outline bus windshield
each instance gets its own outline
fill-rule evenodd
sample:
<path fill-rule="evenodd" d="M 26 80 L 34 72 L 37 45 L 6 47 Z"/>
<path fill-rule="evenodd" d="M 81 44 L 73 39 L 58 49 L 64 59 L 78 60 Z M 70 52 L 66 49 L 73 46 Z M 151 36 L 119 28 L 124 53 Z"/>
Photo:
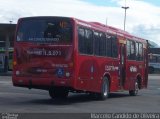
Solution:
<path fill-rule="evenodd" d="M 31 42 L 40 43 L 53 43 L 58 44 L 71 43 L 72 41 L 72 28 L 71 21 L 68 19 L 44 18 L 46 19 L 39 18 L 33 19 L 29 18 L 31 19 L 24 19 L 20 22 L 17 33 L 17 41 Z"/>

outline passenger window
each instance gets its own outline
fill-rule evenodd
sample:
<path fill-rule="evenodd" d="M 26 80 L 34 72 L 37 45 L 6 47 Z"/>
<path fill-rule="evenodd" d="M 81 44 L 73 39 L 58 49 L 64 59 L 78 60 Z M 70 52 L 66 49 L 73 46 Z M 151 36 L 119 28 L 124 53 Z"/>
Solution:
<path fill-rule="evenodd" d="M 135 43 L 134 41 L 127 40 L 127 59 L 131 60 L 135 60 L 136 59 L 135 56 L 136 56 Z"/>
<path fill-rule="evenodd" d="M 106 52 L 106 38 L 104 33 L 100 33 L 100 56 L 105 56 Z"/>
<path fill-rule="evenodd" d="M 93 34 L 91 30 L 82 28 L 78 28 L 78 42 L 79 52 L 83 54 L 93 54 Z"/>
<path fill-rule="evenodd" d="M 99 57 L 100 53 L 100 37 L 98 32 L 94 32 L 94 51 L 95 55 L 98 55 Z"/>
<path fill-rule="evenodd" d="M 136 60 L 138 61 L 142 61 L 143 59 L 143 47 L 142 43 L 140 43 L 136 42 Z"/>

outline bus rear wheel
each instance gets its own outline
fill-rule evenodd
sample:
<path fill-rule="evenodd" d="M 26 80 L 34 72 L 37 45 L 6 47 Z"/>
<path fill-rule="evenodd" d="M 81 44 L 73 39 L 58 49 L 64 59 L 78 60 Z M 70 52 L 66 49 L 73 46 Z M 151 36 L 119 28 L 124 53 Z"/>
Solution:
<path fill-rule="evenodd" d="M 135 81 L 135 89 L 134 90 L 130 90 L 129 92 L 130 96 L 136 96 L 137 95 L 139 90 L 139 86 L 138 81 Z"/>
<path fill-rule="evenodd" d="M 67 98 L 69 91 L 66 89 L 62 87 L 57 87 L 59 88 L 53 88 L 49 89 L 49 94 L 52 99 L 57 98 Z"/>
<path fill-rule="evenodd" d="M 105 77 L 104 76 L 102 85 L 101 89 L 101 93 L 98 94 L 98 96 L 100 100 L 104 100 L 108 98 L 109 96 L 109 82 L 107 77 Z"/>

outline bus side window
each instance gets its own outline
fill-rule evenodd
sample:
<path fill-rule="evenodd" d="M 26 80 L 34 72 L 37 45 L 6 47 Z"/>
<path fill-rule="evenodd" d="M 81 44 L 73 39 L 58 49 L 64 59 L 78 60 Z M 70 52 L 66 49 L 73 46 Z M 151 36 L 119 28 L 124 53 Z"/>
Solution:
<path fill-rule="evenodd" d="M 139 61 L 140 59 L 139 48 L 139 44 L 140 43 L 136 42 L 136 60 Z"/>
<path fill-rule="evenodd" d="M 106 37 L 107 38 L 106 43 L 106 56 L 111 57 L 112 55 L 112 41 L 111 36 L 107 34 Z"/>
<path fill-rule="evenodd" d="M 98 56 L 100 55 L 100 37 L 98 32 L 94 32 L 94 54 Z"/>
<path fill-rule="evenodd" d="M 143 59 L 143 47 L 142 43 L 140 43 L 136 42 L 136 60 L 138 61 L 142 61 Z"/>
<path fill-rule="evenodd" d="M 143 55 L 144 57 L 143 52 L 143 44 L 141 43 L 139 43 L 139 51 L 140 59 L 138 60 L 142 61 L 143 59 Z"/>
<path fill-rule="evenodd" d="M 114 57 L 114 58 L 118 57 L 118 50 L 117 41 L 117 37 L 116 36 L 112 36 L 112 57 Z"/>
<path fill-rule="evenodd" d="M 106 37 L 104 33 L 100 33 L 100 56 L 105 56 L 106 52 Z"/>
<path fill-rule="evenodd" d="M 131 41 L 131 52 L 130 56 L 131 60 L 135 60 L 135 42 L 133 41 Z"/>
<path fill-rule="evenodd" d="M 91 30 L 82 28 L 78 28 L 78 42 L 79 52 L 83 54 L 91 54 L 92 56 L 93 52 L 93 34 Z"/>
<path fill-rule="evenodd" d="M 85 34 L 84 29 L 80 28 L 78 28 L 78 42 L 79 52 L 81 53 L 85 53 L 85 51 L 84 46 L 85 48 L 84 43 L 85 37 L 84 36 Z"/>
<path fill-rule="evenodd" d="M 131 53 L 130 48 L 131 50 L 130 45 L 130 41 L 127 40 L 127 59 L 130 59 L 130 51 Z"/>
<path fill-rule="evenodd" d="M 85 44 L 86 50 L 86 54 L 93 54 L 93 34 L 91 30 L 87 29 L 85 29 Z"/>
<path fill-rule="evenodd" d="M 135 57 L 136 53 L 135 46 L 135 42 L 133 41 L 127 40 L 127 59 L 131 60 L 135 60 L 136 58 Z"/>

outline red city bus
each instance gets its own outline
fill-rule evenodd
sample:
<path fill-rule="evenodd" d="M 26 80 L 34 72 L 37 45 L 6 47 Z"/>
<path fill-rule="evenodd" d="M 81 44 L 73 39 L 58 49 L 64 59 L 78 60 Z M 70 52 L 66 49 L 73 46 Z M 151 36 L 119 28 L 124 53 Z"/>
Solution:
<path fill-rule="evenodd" d="M 61 17 L 29 17 L 19 19 L 16 31 L 14 56 L 13 78 L 12 79 L 14 86 L 41 89 L 48 90 L 51 98 L 61 97 L 67 97 L 69 92 L 84 92 L 96 95 L 98 97 L 101 99 L 106 99 L 111 92 L 128 90 L 130 95 L 137 95 L 139 89 L 146 88 L 148 80 L 148 44 L 146 40 L 133 36 L 127 32 L 110 26 L 106 26 L 102 24 L 94 22 L 87 22 L 73 18 Z"/>

